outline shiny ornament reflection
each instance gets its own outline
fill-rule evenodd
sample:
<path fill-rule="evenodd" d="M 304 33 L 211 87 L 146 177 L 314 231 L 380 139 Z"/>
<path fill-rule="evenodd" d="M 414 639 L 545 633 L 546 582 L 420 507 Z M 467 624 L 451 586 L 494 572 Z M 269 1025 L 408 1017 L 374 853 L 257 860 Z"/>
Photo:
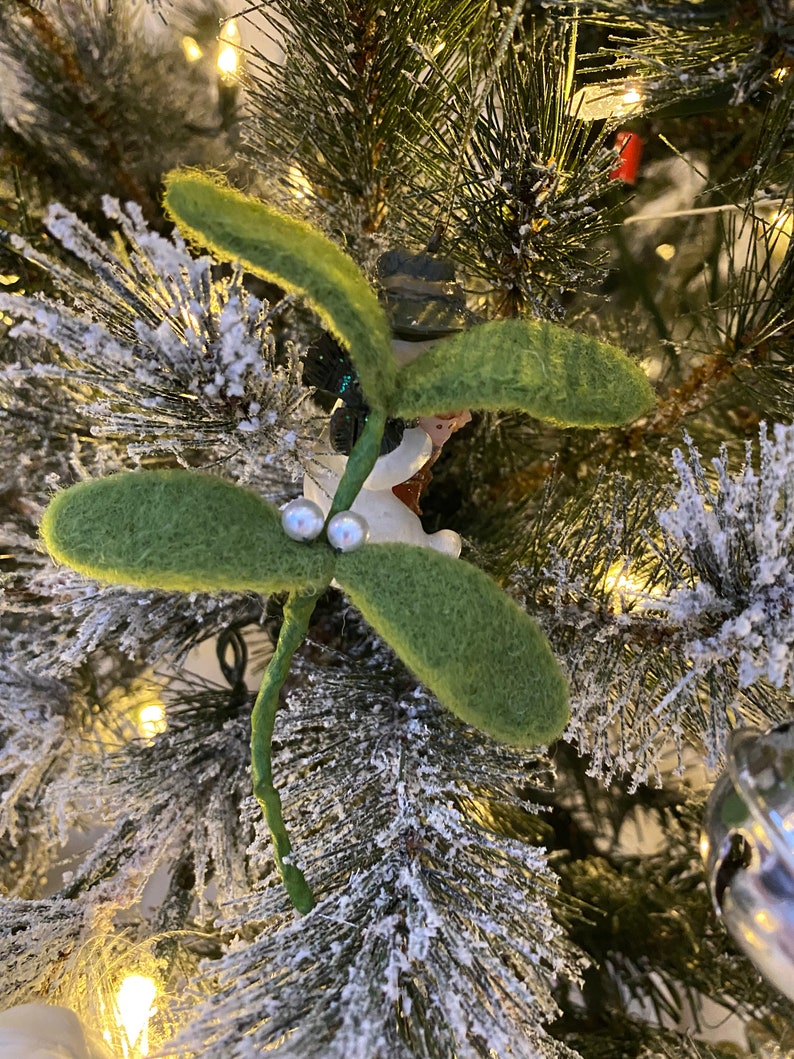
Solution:
<path fill-rule="evenodd" d="M 324 526 L 324 514 L 319 505 L 306 498 L 296 498 L 284 506 L 281 513 L 282 526 L 286 535 L 295 541 L 307 542 L 318 537 Z"/>
<path fill-rule="evenodd" d="M 345 552 L 356 550 L 362 546 L 370 536 L 367 521 L 359 514 L 353 510 L 336 513 L 329 521 L 326 533 L 330 545 L 335 549 Z"/>
<path fill-rule="evenodd" d="M 751 728 L 735 732 L 730 741 L 727 772 L 716 783 L 708 802 L 700 851 L 706 864 L 713 903 L 737 944 L 767 979 L 785 995 L 794 1001 L 794 722 L 788 722 L 766 733 Z"/>

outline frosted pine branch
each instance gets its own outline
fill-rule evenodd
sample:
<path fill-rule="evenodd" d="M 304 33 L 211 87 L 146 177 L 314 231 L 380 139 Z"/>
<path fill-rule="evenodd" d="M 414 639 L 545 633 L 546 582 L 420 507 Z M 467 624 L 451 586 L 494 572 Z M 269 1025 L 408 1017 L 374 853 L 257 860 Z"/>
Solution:
<path fill-rule="evenodd" d="M 522 569 L 515 582 L 533 603 L 568 671 L 572 687 L 572 718 L 567 737 L 590 758 L 590 771 L 608 781 L 625 773 L 637 784 L 661 775 L 671 744 L 681 766 L 685 742 L 704 750 L 707 763 L 716 766 L 730 730 L 738 724 L 767 726 L 790 716 L 794 681 L 794 621 L 790 603 L 794 589 L 791 564 L 794 547 L 794 429 L 777 425 L 771 437 L 761 428 L 759 469 L 753 469 L 753 447 L 747 446 L 745 467 L 731 474 L 725 450 L 713 461 L 714 473 L 710 475 L 691 441 L 688 456 L 675 449 L 672 462 L 679 479 L 678 489 L 634 484 L 618 476 L 600 481 L 589 501 L 565 505 L 544 529 L 553 551 L 542 570 Z"/>
<path fill-rule="evenodd" d="M 241 271 L 217 279 L 211 258 L 192 259 L 178 235 L 169 240 L 148 230 L 135 204 L 122 209 L 114 200 L 104 199 L 105 214 L 117 224 L 124 242 L 112 250 L 71 213 L 58 206 L 51 207 L 46 221 L 52 234 L 90 269 L 90 277 L 47 258 L 18 240 L 18 248 L 32 261 L 47 269 L 68 294 L 73 307 L 51 299 L 0 295 L 0 306 L 18 321 L 10 333 L 22 346 L 24 360 L 6 373 L 11 384 L 21 379 L 54 379 L 72 395 L 76 411 L 90 420 L 92 434 L 121 441 L 131 458 L 168 453 L 185 462 L 191 453 L 212 448 L 212 461 L 230 463 L 240 479 L 273 483 L 300 472 L 302 455 L 312 435 L 314 412 L 300 383 L 298 359 L 289 344 L 277 352 L 272 326 L 281 307 L 272 308 L 245 288 Z M 58 349 L 54 365 L 40 359 L 40 340 Z"/>
<path fill-rule="evenodd" d="M 763 424 L 759 436 L 760 463 L 757 472 L 753 467 L 753 449 L 748 443 L 744 468 L 731 475 L 725 447 L 712 462 L 717 478 L 709 478 L 693 442 L 687 438 L 688 460 L 679 449 L 674 451 L 674 464 L 681 483 L 673 506 L 658 516 L 665 536 L 676 544 L 697 575 L 696 583 L 676 589 L 665 603 L 669 618 L 692 631 L 687 640 L 687 651 L 699 672 L 730 662 L 736 667 L 736 687 L 741 690 L 764 682 L 794 695 L 794 569 L 794 428 L 777 423 L 770 438 Z"/>
<path fill-rule="evenodd" d="M 312 914 L 296 921 L 279 886 L 268 886 L 257 899 L 227 910 L 227 929 L 241 932 L 220 962 L 206 965 L 207 976 L 219 976 L 220 990 L 197 1011 L 176 1047 L 201 1055 L 254 1056 L 268 1049 L 281 1056 L 395 1059 L 411 1056 L 512 1057 L 562 1056 L 570 1053 L 545 1035 L 543 1025 L 557 1013 L 551 990 L 556 974 L 578 975 L 577 963 L 550 911 L 557 886 L 542 849 L 501 834 L 492 814 L 493 807 L 510 805 L 519 818 L 528 808 L 515 797 L 515 780 L 537 781 L 547 768 L 541 761 L 489 743 L 452 719 L 394 669 L 388 654 L 379 652 L 358 663 L 337 658 L 325 667 L 322 686 L 304 664 L 302 683 L 278 718 L 276 771 L 299 860 L 320 901 Z M 270 868 L 273 855 L 259 822 L 252 857 Z M 262 931 L 252 938 L 251 923 L 261 921 Z"/>

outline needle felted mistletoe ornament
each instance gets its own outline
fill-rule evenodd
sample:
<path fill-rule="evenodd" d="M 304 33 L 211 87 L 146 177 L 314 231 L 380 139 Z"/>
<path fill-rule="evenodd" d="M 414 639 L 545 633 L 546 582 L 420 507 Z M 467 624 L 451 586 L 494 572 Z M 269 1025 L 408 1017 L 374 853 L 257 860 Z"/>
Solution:
<path fill-rule="evenodd" d="M 294 653 L 303 641 L 318 596 L 335 580 L 374 628 L 451 712 L 498 740 L 523 747 L 544 744 L 560 736 L 568 720 L 566 683 L 541 629 L 487 575 L 471 565 L 434 550 L 402 542 L 366 543 L 366 525 L 350 510 L 376 462 L 386 421 L 450 413 L 457 409 L 520 410 L 557 424 L 599 428 L 629 421 L 651 407 L 652 395 L 644 375 L 620 350 L 554 324 L 516 319 L 487 322 L 435 343 L 398 370 L 385 311 L 354 262 L 318 231 L 199 173 L 182 171 L 169 176 L 164 204 L 185 235 L 306 300 L 327 329 L 348 352 L 370 411 L 349 458 L 325 521 L 309 505 L 281 512 L 254 493 L 213 476 L 185 470 L 139 471 L 81 483 L 56 495 L 44 515 L 41 534 L 53 557 L 94 578 L 146 588 L 181 591 L 245 590 L 266 593 L 288 592 L 282 628 L 252 711 L 252 784 L 273 836 L 276 861 L 293 905 L 303 913 L 313 908 L 314 895 L 294 862 L 271 769 L 271 747 L 278 697 Z"/>

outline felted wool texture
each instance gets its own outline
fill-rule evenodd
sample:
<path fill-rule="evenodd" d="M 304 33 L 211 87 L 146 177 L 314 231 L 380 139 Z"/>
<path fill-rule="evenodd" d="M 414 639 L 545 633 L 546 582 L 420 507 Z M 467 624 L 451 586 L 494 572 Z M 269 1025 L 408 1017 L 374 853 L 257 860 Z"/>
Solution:
<path fill-rule="evenodd" d="M 644 372 L 618 348 L 572 330 L 545 321 L 505 320 L 485 323 L 433 345 L 401 369 L 391 415 L 407 418 L 446 413 L 462 408 L 502 411 L 521 410 L 547 422 L 580 427 L 605 427 L 628 422 L 650 409 L 655 401 Z"/>
<path fill-rule="evenodd" d="M 366 279 L 351 258 L 316 229 L 217 182 L 207 175 L 192 171 L 176 171 L 166 176 L 165 208 L 185 235 L 211 249 L 218 258 L 240 262 L 244 267 L 287 290 L 303 296 L 327 328 L 349 352 L 369 407 L 385 410 L 395 385 L 396 367 L 390 346 L 390 331 L 386 315 Z"/>
<path fill-rule="evenodd" d="M 321 540 L 308 545 L 291 540 L 283 532 L 279 510 L 254 493 L 212 476 L 181 470 L 126 472 L 76 485 L 56 495 L 46 510 L 41 525 L 41 534 L 52 557 L 95 579 L 147 588 L 188 591 L 249 590 L 265 593 L 295 589 L 323 589 L 333 578 L 334 554 Z"/>
<path fill-rule="evenodd" d="M 569 716 L 567 685 L 542 631 L 486 574 L 471 565 L 433 551 L 401 543 L 371 544 L 337 557 L 336 578 L 352 602 L 414 672 L 452 713 L 502 742 L 519 746 L 534 746 L 551 742 L 563 732 Z"/>

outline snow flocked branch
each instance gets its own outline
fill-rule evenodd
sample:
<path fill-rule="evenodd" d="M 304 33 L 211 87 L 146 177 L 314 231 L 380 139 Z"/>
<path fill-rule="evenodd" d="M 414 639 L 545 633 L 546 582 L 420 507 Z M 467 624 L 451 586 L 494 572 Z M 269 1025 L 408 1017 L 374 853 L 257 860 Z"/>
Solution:
<path fill-rule="evenodd" d="M 697 576 L 692 585 L 677 588 L 665 602 L 670 619 L 691 630 L 686 649 L 698 671 L 731 659 L 736 666 L 738 688 L 746 688 L 763 681 L 794 695 L 794 614 L 791 603 L 794 593 L 794 427 L 776 424 L 771 438 L 762 423 L 759 436 L 760 458 L 758 472 L 753 467 L 751 445 L 747 445 L 745 464 L 738 474 L 729 474 L 726 449 L 713 462 L 717 483 L 709 482 L 696 447 L 688 437 L 689 459 L 678 449 L 673 452 L 674 466 L 681 482 L 672 507 L 660 513 L 659 519 L 664 535 L 677 545 Z"/>
<path fill-rule="evenodd" d="M 55 497 L 42 520 L 42 533 L 51 555 L 90 576 L 141 587 L 186 591 L 231 589 L 290 593 L 277 646 L 266 672 L 252 713 L 252 765 L 254 792 L 270 824 L 279 869 L 295 907 L 306 913 L 315 905 L 312 892 L 293 858 L 271 769 L 270 748 L 279 694 L 294 653 L 303 640 L 318 597 L 335 579 L 373 627 L 450 711 L 499 740 L 519 746 L 535 746 L 558 738 L 568 721 L 568 686 L 539 627 L 480 570 L 432 550 L 398 542 L 369 544 L 354 548 L 332 546 L 330 528 L 335 517 L 347 513 L 376 463 L 386 419 L 449 413 L 459 408 L 522 410 L 550 422 L 590 427 L 620 424 L 646 411 L 653 401 L 644 374 L 618 349 L 556 325 L 528 320 L 492 321 L 436 343 L 399 371 L 392 353 L 387 316 L 356 264 L 319 232 L 201 174 L 177 171 L 168 178 L 165 205 L 186 235 L 308 301 L 324 325 L 348 351 L 370 411 L 335 494 L 325 526 L 328 538 L 300 541 L 286 536 L 279 511 L 254 493 L 214 477 L 177 469 L 127 473 L 78 484 Z"/>

